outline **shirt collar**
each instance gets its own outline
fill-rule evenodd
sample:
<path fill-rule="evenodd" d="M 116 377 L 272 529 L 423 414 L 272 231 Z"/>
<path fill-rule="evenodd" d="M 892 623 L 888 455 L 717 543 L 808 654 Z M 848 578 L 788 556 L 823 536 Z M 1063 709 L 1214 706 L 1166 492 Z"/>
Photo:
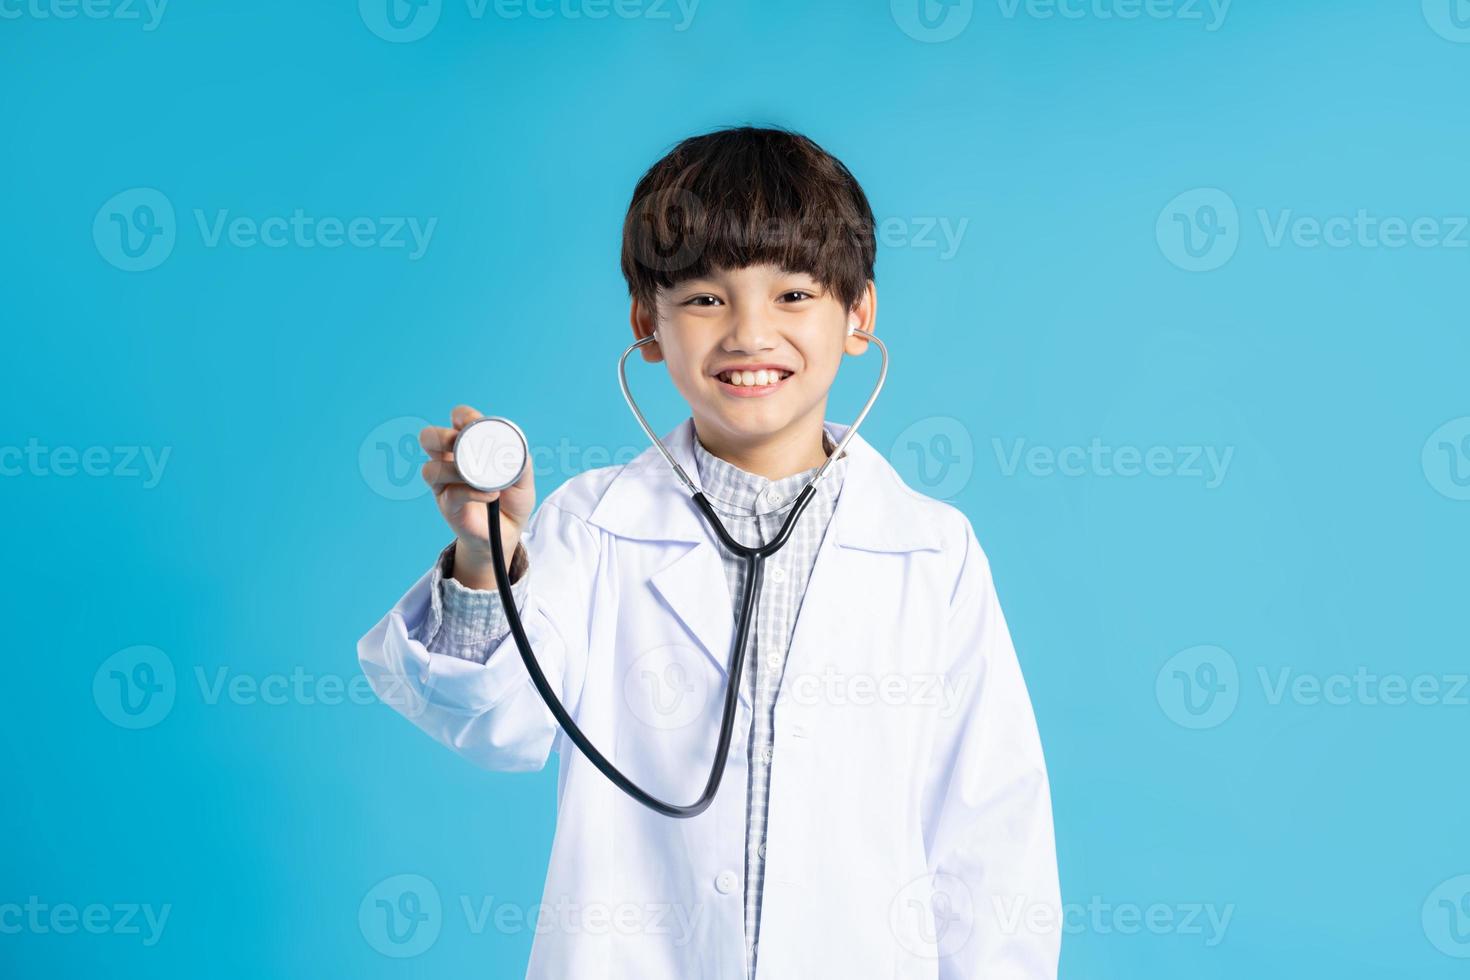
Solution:
<path fill-rule="evenodd" d="M 692 441 L 699 482 L 704 493 L 719 512 L 735 516 L 762 515 L 781 512 L 787 509 L 819 468 L 815 467 L 774 480 L 744 470 L 710 453 L 695 436 Z M 817 489 L 818 500 L 834 500 L 841 486 L 848 460 L 846 451 L 833 462 Z M 824 450 L 829 456 L 836 447 L 836 441 L 824 423 L 822 432 Z"/>
<path fill-rule="evenodd" d="M 835 502 L 830 522 L 838 547 L 893 553 L 943 549 L 945 540 L 964 536 L 964 517 L 954 506 L 917 506 L 926 498 L 907 487 L 889 461 L 848 425 L 828 422 L 823 425 L 839 441 L 851 434 L 843 459 L 837 461 L 851 478 Z M 602 470 L 606 478 L 566 482 L 576 504 L 564 503 L 563 507 L 588 507 L 587 522 L 611 534 L 631 540 L 712 544 L 711 532 L 698 507 L 693 504 L 683 483 L 676 479 L 662 453 L 652 446 L 623 466 Z M 697 479 L 692 418 L 687 417 L 660 440 L 671 457 L 693 481 Z M 824 478 L 818 490 L 830 482 Z"/>

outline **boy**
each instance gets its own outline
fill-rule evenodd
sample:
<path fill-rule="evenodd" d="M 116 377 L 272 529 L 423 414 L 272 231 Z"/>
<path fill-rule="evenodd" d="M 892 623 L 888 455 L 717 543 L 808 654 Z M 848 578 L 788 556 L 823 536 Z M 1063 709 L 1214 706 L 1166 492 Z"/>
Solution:
<path fill-rule="evenodd" d="M 857 435 L 828 471 L 785 546 L 768 561 L 747 655 L 736 734 L 721 789 L 707 811 L 687 820 L 660 816 L 622 794 L 562 736 L 519 660 L 494 583 L 484 495 L 459 482 L 450 452 L 456 432 L 481 415 L 461 405 L 448 427 L 424 429 L 425 477 L 455 538 L 436 564 L 359 644 L 359 660 L 377 692 L 425 731 L 474 762 L 499 771 L 541 769 L 555 741 L 561 754 L 558 823 L 528 977 L 673 979 L 1054 978 L 1058 954 L 1059 903 L 1048 783 L 1033 714 L 983 552 L 962 512 L 907 489 L 884 458 Z M 625 223 L 622 255 L 635 338 L 657 335 L 644 359 L 663 362 L 692 415 L 664 440 L 742 545 L 766 543 L 847 428 L 824 420 L 828 392 L 844 354 L 863 354 L 876 321 L 873 217 L 863 190 L 843 165 L 805 137 L 779 130 L 738 128 L 686 139 L 640 179 Z M 541 667 L 591 741 L 639 785 L 675 804 L 695 800 L 711 764 L 744 569 L 720 544 L 662 458 L 652 447 L 627 465 L 596 469 L 569 480 L 536 509 L 532 469 L 498 497 L 514 598 Z"/>

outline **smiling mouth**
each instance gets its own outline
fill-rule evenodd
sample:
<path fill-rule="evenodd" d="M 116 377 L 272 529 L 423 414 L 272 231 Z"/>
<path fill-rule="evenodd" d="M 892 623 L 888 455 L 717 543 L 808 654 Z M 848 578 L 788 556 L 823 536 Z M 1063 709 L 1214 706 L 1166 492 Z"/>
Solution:
<path fill-rule="evenodd" d="M 721 391 L 728 396 L 747 399 L 770 396 L 781 389 L 794 372 L 772 369 L 764 369 L 755 371 L 726 371 L 715 375 Z"/>
<path fill-rule="evenodd" d="M 733 388 L 773 388 L 791 376 L 794 372 L 774 369 L 763 369 L 754 371 L 731 370 L 722 372 L 714 376 L 725 386 Z"/>

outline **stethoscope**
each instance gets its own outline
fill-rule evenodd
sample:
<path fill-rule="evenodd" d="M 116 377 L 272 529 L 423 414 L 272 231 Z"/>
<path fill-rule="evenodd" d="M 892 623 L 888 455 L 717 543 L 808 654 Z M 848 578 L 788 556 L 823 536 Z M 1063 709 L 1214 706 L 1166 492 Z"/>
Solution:
<path fill-rule="evenodd" d="M 764 562 L 784 546 L 823 476 L 856 434 L 883 386 L 889 364 L 886 346 L 872 334 L 850 326 L 847 335 L 857 335 L 877 345 L 882 357 L 877 383 L 856 418 L 832 452 L 800 492 L 779 531 L 769 543 L 751 548 L 732 539 L 707 497 L 682 468 L 649 425 L 631 393 L 626 376 L 626 360 L 636 350 L 659 339 L 657 333 L 634 342 L 623 353 L 618 364 L 620 386 L 627 403 L 646 435 L 665 459 L 724 545 L 745 562 L 746 579 L 724 695 L 723 713 L 714 761 L 702 795 L 690 805 L 671 804 L 651 795 L 622 773 L 591 743 L 561 703 L 535 657 L 516 608 L 501 539 L 498 499 L 486 503 L 495 578 L 507 621 L 526 668 L 540 696 L 569 738 L 610 781 L 643 805 L 665 816 L 687 818 L 701 814 L 711 803 L 722 779 L 732 738 L 749 631 L 762 582 Z M 480 419 L 460 430 L 453 447 L 454 462 L 464 483 L 481 492 L 499 492 L 516 484 L 529 462 L 529 447 L 523 431 L 507 418 L 490 416 Z"/>

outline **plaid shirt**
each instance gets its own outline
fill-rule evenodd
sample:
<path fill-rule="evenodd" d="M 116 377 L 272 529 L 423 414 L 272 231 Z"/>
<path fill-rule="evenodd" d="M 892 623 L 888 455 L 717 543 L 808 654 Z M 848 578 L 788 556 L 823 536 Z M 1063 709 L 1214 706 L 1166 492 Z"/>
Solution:
<path fill-rule="evenodd" d="M 762 590 L 758 598 L 743 680 L 754 713 L 747 748 L 748 774 L 744 905 L 748 977 L 754 975 L 764 869 L 769 782 L 774 740 L 774 710 L 787 654 L 804 593 L 843 481 L 847 460 L 845 455 L 832 464 L 784 546 L 766 561 Z M 743 470 L 709 453 L 695 438 L 694 445 L 699 484 L 732 537 L 747 547 L 769 542 L 776 535 L 797 496 L 814 474 L 817 467 L 773 481 Z M 493 647 L 509 632 L 497 592 L 467 589 L 452 578 L 452 543 L 436 563 L 430 610 L 418 637 L 429 651 L 484 663 Z M 744 590 L 744 562 L 720 546 L 735 609 Z M 513 590 L 518 610 L 524 606 L 528 563 L 520 546 L 512 560 Z M 829 456 L 835 448 L 835 440 L 824 426 L 824 448 Z"/>

